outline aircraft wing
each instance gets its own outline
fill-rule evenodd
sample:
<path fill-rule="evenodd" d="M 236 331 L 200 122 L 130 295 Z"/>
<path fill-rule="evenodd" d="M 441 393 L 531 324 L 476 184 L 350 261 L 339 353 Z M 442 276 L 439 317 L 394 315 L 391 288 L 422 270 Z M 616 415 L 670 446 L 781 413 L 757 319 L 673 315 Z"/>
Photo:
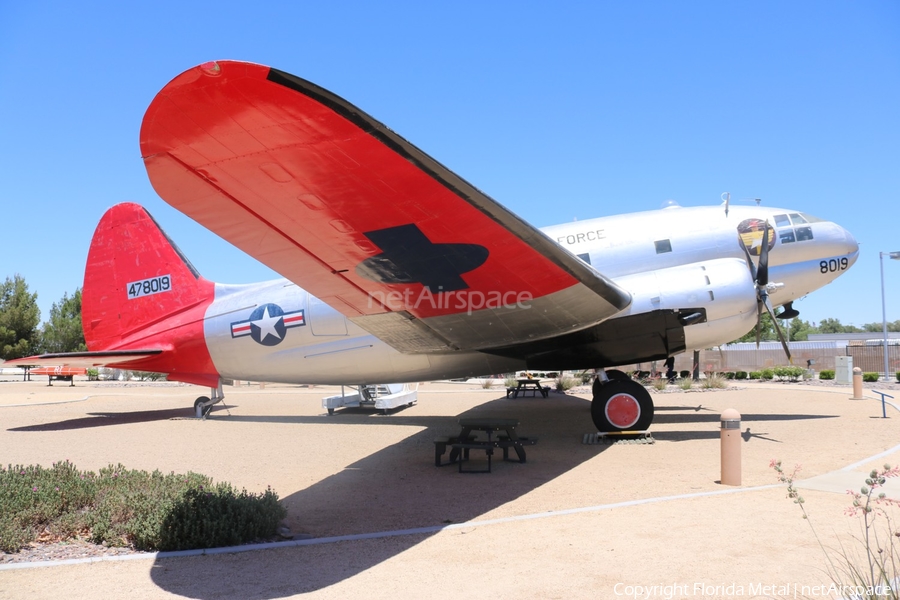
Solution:
<path fill-rule="evenodd" d="M 404 353 L 483 349 L 538 340 L 589 327 L 628 307 L 630 295 L 536 229 L 351 103 L 305 80 L 262 65 L 221 60 L 191 68 L 166 85 L 150 104 L 141 126 L 141 152 L 153 187 L 166 202 L 340 311 L 358 325 Z"/>
<path fill-rule="evenodd" d="M 144 349 L 139 350 L 105 351 L 91 352 L 51 353 L 9 360 L 1 363 L 6 366 L 66 366 L 90 368 L 100 366 L 111 366 L 115 368 L 129 368 L 129 363 L 157 355 L 164 351 L 160 349 Z"/>

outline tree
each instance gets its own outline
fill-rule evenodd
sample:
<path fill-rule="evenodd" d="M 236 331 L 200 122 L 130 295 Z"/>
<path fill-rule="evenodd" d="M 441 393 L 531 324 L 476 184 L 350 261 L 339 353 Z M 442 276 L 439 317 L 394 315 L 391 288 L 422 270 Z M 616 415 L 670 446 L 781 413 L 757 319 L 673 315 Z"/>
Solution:
<path fill-rule="evenodd" d="M 38 333 L 37 329 L 40 319 L 40 312 L 36 303 L 37 293 L 29 293 L 27 284 L 21 276 L 17 274 L 11 280 L 8 276 L 0 286 L 0 358 L 7 360 L 27 356 L 32 353 L 37 341 Z"/>
<path fill-rule="evenodd" d="M 867 332 L 883 332 L 883 323 L 879 322 L 874 323 L 870 323 L 864 324 L 863 329 Z M 895 321 L 886 323 L 887 327 L 887 331 L 892 332 L 900 332 L 900 319 Z"/>
<path fill-rule="evenodd" d="M 841 324 L 840 320 L 835 318 L 825 318 L 818 324 L 818 333 L 854 333 L 861 332 L 864 330 L 852 325 L 845 325 Z"/>
<path fill-rule="evenodd" d="M 50 318 L 43 326 L 41 345 L 41 351 L 51 353 L 84 351 L 86 348 L 81 319 L 81 291 L 79 287 L 71 298 L 65 292 L 63 297 L 58 303 L 54 303 L 50 311 Z"/>
<path fill-rule="evenodd" d="M 810 333 L 818 333 L 818 329 L 814 327 L 808 322 L 803 320 L 798 317 L 790 320 L 787 323 L 785 333 L 789 340 L 790 341 L 807 341 Z"/>
<path fill-rule="evenodd" d="M 761 316 L 759 323 L 760 337 L 760 341 L 766 341 L 779 340 L 773 326 L 771 318 L 766 311 Z M 756 342 L 756 333 L 757 327 L 755 326 L 749 332 L 737 340 L 735 342 Z"/>

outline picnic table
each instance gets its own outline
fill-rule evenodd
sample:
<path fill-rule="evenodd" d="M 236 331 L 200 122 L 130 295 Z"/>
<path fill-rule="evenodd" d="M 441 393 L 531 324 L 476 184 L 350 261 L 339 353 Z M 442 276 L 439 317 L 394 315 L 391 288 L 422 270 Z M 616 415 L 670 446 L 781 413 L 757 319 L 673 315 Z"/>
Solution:
<path fill-rule="evenodd" d="M 539 380 L 525 378 L 523 379 L 517 379 L 517 386 L 507 388 L 507 398 L 517 398 L 520 393 L 524 397 L 527 392 L 530 391 L 533 397 L 539 392 L 544 398 L 547 398 L 549 394 L 550 388 L 546 386 L 542 386 Z"/>
<path fill-rule="evenodd" d="M 518 419 L 487 417 L 459 418 L 460 431 L 458 435 L 435 440 L 435 466 L 457 463 L 459 472 L 491 472 L 493 450 L 503 449 L 503 460 L 509 460 L 509 449 L 511 448 L 516 452 L 517 462 L 526 463 L 525 445 L 535 445 L 537 438 L 520 437 L 516 430 L 519 423 Z M 485 450 L 487 457 L 487 468 L 482 470 L 463 469 L 463 462 L 469 459 L 470 450 Z M 450 446 L 449 460 L 445 463 L 441 461 L 446 450 Z M 481 439 L 477 432 L 485 433 L 487 439 Z"/>

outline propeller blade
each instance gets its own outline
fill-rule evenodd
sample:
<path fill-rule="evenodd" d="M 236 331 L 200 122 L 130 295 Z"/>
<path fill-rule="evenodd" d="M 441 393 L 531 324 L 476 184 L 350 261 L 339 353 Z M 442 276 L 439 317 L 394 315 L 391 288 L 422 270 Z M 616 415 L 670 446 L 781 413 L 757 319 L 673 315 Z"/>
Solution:
<path fill-rule="evenodd" d="M 765 223 L 764 231 L 760 253 L 759 265 L 757 271 L 756 284 L 763 287 L 768 283 L 768 266 L 769 244 L 769 234 L 770 228 L 767 220 Z"/>
<path fill-rule="evenodd" d="M 748 267 L 751 273 L 752 280 L 756 283 L 757 274 L 757 270 L 756 266 L 753 262 L 749 251 L 746 245 L 745 246 L 742 240 L 740 243 L 744 251 L 745 256 Z"/>
<path fill-rule="evenodd" d="M 757 306 L 758 312 L 757 316 L 756 333 L 756 346 L 757 350 L 759 349 L 761 333 L 761 327 L 762 305 L 762 301 L 758 299 Z"/>
<path fill-rule="evenodd" d="M 767 296 L 766 296 L 764 300 L 765 307 L 769 314 L 787 357 L 790 363 L 793 364 L 791 354 L 789 348 L 782 331 L 775 317 L 774 310 L 771 305 Z"/>

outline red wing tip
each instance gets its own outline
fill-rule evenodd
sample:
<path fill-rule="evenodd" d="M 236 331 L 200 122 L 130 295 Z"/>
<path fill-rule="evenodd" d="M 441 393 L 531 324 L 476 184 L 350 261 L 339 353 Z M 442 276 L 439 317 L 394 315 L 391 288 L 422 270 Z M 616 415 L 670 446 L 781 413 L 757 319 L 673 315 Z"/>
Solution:
<path fill-rule="evenodd" d="M 212 76 L 217 76 L 221 74 L 221 68 L 217 61 L 209 61 L 201 64 L 198 68 L 206 74 Z"/>

